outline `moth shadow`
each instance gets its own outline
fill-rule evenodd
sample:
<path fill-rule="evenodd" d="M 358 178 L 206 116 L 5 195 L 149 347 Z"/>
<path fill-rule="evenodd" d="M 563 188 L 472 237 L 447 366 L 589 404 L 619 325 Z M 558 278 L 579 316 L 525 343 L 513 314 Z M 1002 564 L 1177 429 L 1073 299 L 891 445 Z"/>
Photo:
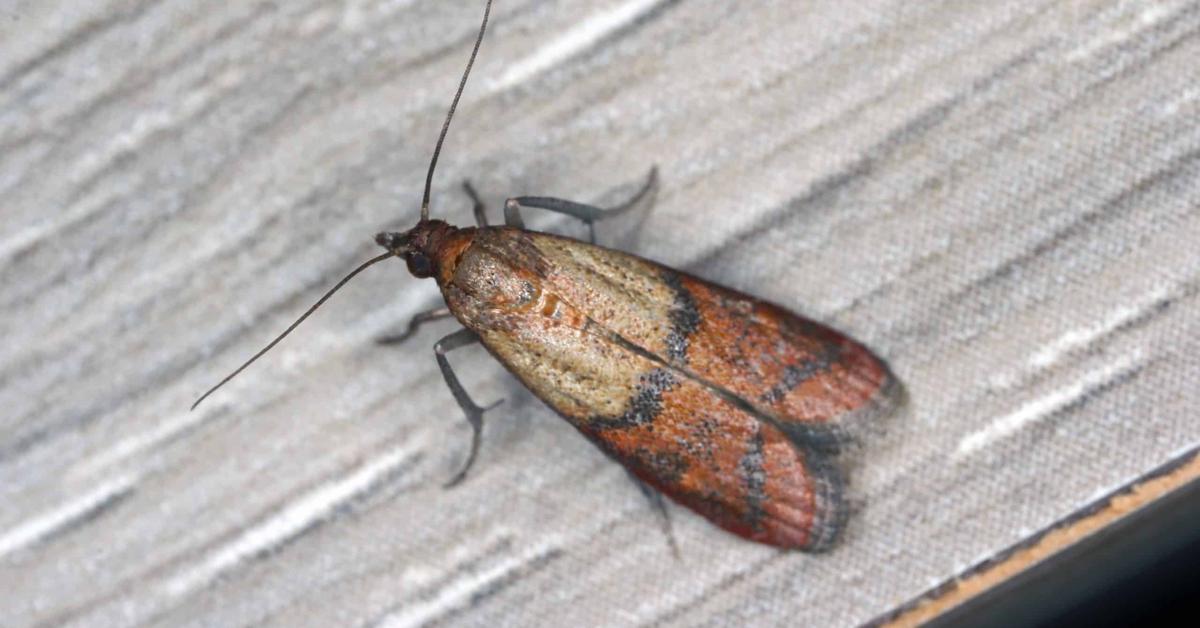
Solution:
<path fill-rule="evenodd" d="M 870 498 L 862 480 L 864 475 L 869 473 L 870 465 L 878 463 L 880 457 L 894 455 L 896 430 L 900 426 L 911 425 L 916 411 L 909 389 L 902 381 L 893 376 L 892 382 L 873 406 L 850 426 L 837 457 L 837 464 L 846 481 L 844 497 L 846 509 L 851 521 L 858 520 L 857 514 L 869 506 Z"/>

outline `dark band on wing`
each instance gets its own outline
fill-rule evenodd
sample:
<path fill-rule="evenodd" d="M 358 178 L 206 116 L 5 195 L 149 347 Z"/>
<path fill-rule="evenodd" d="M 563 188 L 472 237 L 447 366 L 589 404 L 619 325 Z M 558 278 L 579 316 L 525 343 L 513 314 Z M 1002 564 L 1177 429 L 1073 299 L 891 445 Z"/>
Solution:
<path fill-rule="evenodd" d="M 665 451 L 657 451 L 646 448 L 638 448 L 634 453 L 633 458 L 637 465 L 654 477 L 658 481 L 667 485 L 677 485 L 690 467 L 688 460 L 685 456 L 677 453 Z"/>
<path fill-rule="evenodd" d="M 666 342 L 669 361 L 675 364 L 686 364 L 689 338 L 700 326 L 701 318 L 695 298 L 687 288 L 682 284 L 681 277 L 675 272 L 665 270 L 662 274 L 662 279 L 674 293 L 674 302 L 669 314 L 672 328 L 668 335 Z"/>
<path fill-rule="evenodd" d="M 625 411 L 619 416 L 607 416 L 595 415 L 586 420 L 589 426 L 600 430 L 633 428 L 651 424 L 662 411 L 662 394 L 677 385 L 679 380 L 667 369 L 658 368 L 643 373 L 640 377 L 637 392 L 627 401 Z"/>
<path fill-rule="evenodd" d="M 760 401 L 771 404 L 778 402 L 791 391 L 813 377 L 828 370 L 841 356 L 842 349 L 840 344 L 825 344 L 820 352 L 802 363 L 797 365 L 789 365 L 785 368 L 782 379 L 766 393 L 760 396 Z"/>
<path fill-rule="evenodd" d="M 760 530 L 764 511 L 766 475 L 764 468 L 763 437 L 760 430 L 756 430 L 753 437 L 749 440 L 747 449 L 738 463 L 738 470 L 741 481 L 745 487 L 746 510 L 745 515 L 747 524 L 755 530 Z"/>
<path fill-rule="evenodd" d="M 823 456 L 805 456 L 805 463 L 812 479 L 811 486 L 814 492 L 814 520 L 809 530 L 811 535 L 806 550 L 810 552 L 818 553 L 830 550 L 835 544 L 845 526 L 849 513 L 844 495 L 844 481 L 841 471 L 832 460 Z"/>

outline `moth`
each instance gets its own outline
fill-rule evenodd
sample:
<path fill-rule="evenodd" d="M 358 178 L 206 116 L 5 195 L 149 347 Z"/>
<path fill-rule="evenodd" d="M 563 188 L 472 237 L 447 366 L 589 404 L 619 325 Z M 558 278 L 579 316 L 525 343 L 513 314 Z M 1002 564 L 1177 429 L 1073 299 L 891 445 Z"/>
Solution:
<path fill-rule="evenodd" d="M 505 225 L 490 226 L 474 189 L 476 227 L 459 228 L 429 217 L 430 188 L 440 149 L 485 33 L 492 2 L 488 0 L 478 37 L 439 136 L 428 171 L 419 222 L 408 231 L 379 233 L 374 240 L 386 250 L 346 276 L 276 339 L 202 396 L 193 407 L 276 345 L 349 280 L 369 266 L 390 258 L 403 258 L 412 276 L 436 280 L 446 307 L 415 316 L 406 333 L 383 342 L 403 341 L 424 322 L 454 316 L 464 328 L 437 341 L 433 352 L 448 387 L 474 430 L 467 462 L 448 485 L 460 483 L 477 456 L 485 408 L 477 405 L 460 383 L 445 356 L 455 349 L 478 342 L 538 397 L 639 480 L 731 532 L 751 540 L 784 548 L 821 552 L 833 546 L 846 520 L 841 472 L 835 458 L 853 423 L 874 420 L 894 407 L 901 387 L 883 360 L 856 341 L 831 328 L 775 305 L 636 256 L 595 245 L 594 223 L 636 206 L 656 185 L 656 171 L 630 203 L 608 210 L 556 198 L 519 196 L 504 203 Z M 589 225 L 590 242 L 524 229 L 520 211 L 530 207 L 574 216 Z"/>

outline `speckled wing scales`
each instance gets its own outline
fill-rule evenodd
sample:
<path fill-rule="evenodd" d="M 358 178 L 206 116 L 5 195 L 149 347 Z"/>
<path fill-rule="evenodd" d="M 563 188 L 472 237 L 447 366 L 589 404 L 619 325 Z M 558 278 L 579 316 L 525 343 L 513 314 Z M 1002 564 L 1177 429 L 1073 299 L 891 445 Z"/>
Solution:
<path fill-rule="evenodd" d="M 823 467 L 819 458 L 796 449 L 783 433 L 713 393 L 702 384 L 600 335 L 585 318 L 576 326 L 573 312 L 560 312 L 565 322 L 549 322 L 540 317 L 541 326 L 514 333 L 481 333 L 484 344 L 536 394 L 609 454 L 618 459 L 642 480 L 728 530 L 748 538 L 780 546 L 822 550 L 834 539 L 842 518 L 837 470 Z"/>
<path fill-rule="evenodd" d="M 672 363 L 706 380 L 719 382 L 765 417 L 769 417 L 799 443 L 817 449 L 834 451 L 866 424 L 888 413 L 901 399 L 903 390 L 884 362 L 859 343 L 832 328 L 794 314 L 778 306 L 684 274 L 676 274 L 677 302 L 684 302 L 698 314 L 695 329 L 686 335 L 686 345 Z"/>
<path fill-rule="evenodd" d="M 769 305 L 627 254 L 549 235 L 498 228 L 480 230 L 455 275 L 472 284 L 450 282 L 442 287 L 448 303 L 464 324 L 478 332 L 485 346 L 538 396 L 644 481 L 735 534 L 773 545 L 817 551 L 830 548 L 844 522 L 840 474 L 825 451 L 839 421 L 874 402 L 889 376 L 881 361 L 843 335 Z M 811 393 L 831 399 L 807 401 Z"/>
<path fill-rule="evenodd" d="M 826 326 L 794 314 L 775 305 L 622 252 L 586 245 L 552 235 L 533 234 L 533 241 L 552 263 L 548 282 L 570 302 L 578 305 L 613 331 L 696 379 L 711 383 L 747 402 L 760 416 L 767 417 L 802 443 L 822 449 L 835 448 L 839 441 L 856 432 L 854 426 L 884 415 L 901 400 L 904 391 L 885 363 L 856 341 Z"/>

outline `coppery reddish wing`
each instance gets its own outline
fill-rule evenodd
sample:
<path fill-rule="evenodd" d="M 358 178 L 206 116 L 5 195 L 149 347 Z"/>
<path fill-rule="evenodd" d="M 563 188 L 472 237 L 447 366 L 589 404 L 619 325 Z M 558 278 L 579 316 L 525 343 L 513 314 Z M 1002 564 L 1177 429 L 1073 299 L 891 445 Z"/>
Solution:
<path fill-rule="evenodd" d="M 839 472 L 826 454 L 842 421 L 882 404 L 893 383 L 885 364 L 856 342 L 828 328 L 773 306 L 628 254 L 556 236 L 500 227 L 459 231 L 447 248 L 437 277 L 448 305 L 462 323 L 479 334 L 485 346 L 539 397 L 646 482 L 728 530 L 759 542 L 814 551 L 830 547 L 844 521 Z"/>
<path fill-rule="evenodd" d="M 679 340 L 671 356 L 671 364 L 704 380 L 718 383 L 751 406 L 761 415 L 769 417 L 796 441 L 813 448 L 834 450 L 863 423 L 882 416 L 903 399 L 903 390 L 884 362 L 858 342 L 820 323 L 798 316 L 778 306 L 681 273 L 675 283 L 676 311 L 695 312 L 694 324 L 677 333 Z"/>

